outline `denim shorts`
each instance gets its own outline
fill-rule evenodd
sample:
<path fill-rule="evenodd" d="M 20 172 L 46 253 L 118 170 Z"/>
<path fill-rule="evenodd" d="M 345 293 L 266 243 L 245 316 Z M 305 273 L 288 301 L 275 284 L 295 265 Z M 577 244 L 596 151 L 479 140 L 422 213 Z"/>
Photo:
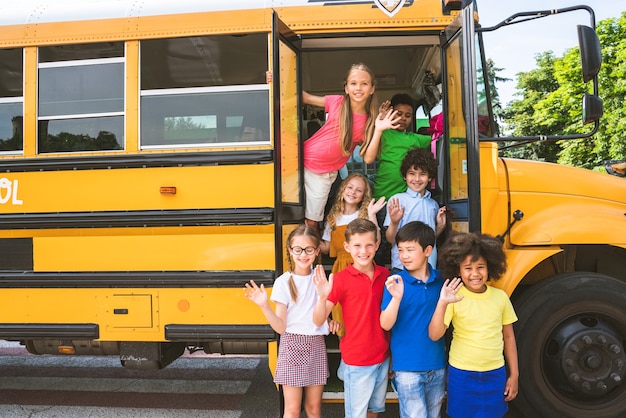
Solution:
<path fill-rule="evenodd" d="M 445 368 L 421 372 L 415 371 L 394 371 L 394 377 L 391 382 L 394 391 L 398 394 L 400 414 L 401 418 L 439 418 L 445 392 Z"/>
<path fill-rule="evenodd" d="M 344 383 L 345 418 L 361 418 L 366 416 L 367 412 L 384 412 L 388 382 L 388 377 L 389 357 L 381 363 L 369 366 L 353 366 L 345 364 L 342 359 L 340 366 Z"/>

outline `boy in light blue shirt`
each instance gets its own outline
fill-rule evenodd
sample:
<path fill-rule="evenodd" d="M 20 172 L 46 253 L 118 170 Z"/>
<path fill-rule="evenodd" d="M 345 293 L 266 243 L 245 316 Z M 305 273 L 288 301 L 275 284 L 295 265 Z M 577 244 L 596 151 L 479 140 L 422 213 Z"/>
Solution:
<path fill-rule="evenodd" d="M 401 418 L 423 417 L 438 418 L 443 401 L 445 390 L 445 375 L 446 359 L 444 337 L 435 342 L 429 338 L 428 327 L 438 302 L 443 281 L 438 272 L 429 265 L 428 260 L 435 243 L 435 234 L 432 228 L 420 221 L 406 223 L 396 234 L 396 243 L 404 269 L 397 275 L 390 276 L 386 281 L 381 306 L 380 325 L 385 330 L 390 331 L 391 369 L 393 373 L 392 386 L 398 395 Z"/>
<path fill-rule="evenodd" d="M 399 272 L 403 267 L 398 257 L 398 249 L 395 238 L 397 231 L 406 224 L 412 221 L 420 221 L 431 227 L 437 236 L 444 230 L 446 225 L 445 206 L 440 208 L 438 202 L 431 198 L 431 193 L 426 189 L 437 172 L 437 163 L 433 155 L 429 150 L 419 148 L 408 152 L 402 162 L 400 170 L 408 188 L 405 192 L 396 194 L 389 199 L 387 207 L 387 213 L 384 223 L 386 228 L 385 236 L 388 242 L 393 243 L 391 251 L 391 275 Z M 434 245 L 428 260 L 432 267 L 436 268 L 437 260 L 436 246 Z"/>

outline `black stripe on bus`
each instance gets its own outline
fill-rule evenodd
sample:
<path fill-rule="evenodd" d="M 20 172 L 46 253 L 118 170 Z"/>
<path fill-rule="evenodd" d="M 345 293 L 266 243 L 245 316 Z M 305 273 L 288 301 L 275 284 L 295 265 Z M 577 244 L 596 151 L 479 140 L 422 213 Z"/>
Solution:
<path fill-rule="evenodd" d="M 276 340 L 276 334 L 272 328 L 268 325 L 209 325 L 187 324 L 168 324 L 164 326 L 165 334 L 165 339 L 175 342 L 210 341 L 226 341 L 230 340 L 241 341 L 265 341 L 267 342 Z"/>
<path fill-rule="evenodd" d="M 24 172 L 47 171 L 137 168 L 164 167 L 237 165 L 271 163 L 274 159 L 274 150 L 243 150 L 241 151 L 190 152 L 155 154 L 112 155 L 55 157 L 8 159 L 0 160 L 0 170 L 7 172 Z"/>
<path fill-rule="evenodd" d="M 274 223 L 274 210 L 270 208 L 255 208 L 199 209 L 175 210 L 117 211 L 44 213 L 10 213 L 0 214 L 0 229 L 8 230 L 23 229 L 89 228 L 157 227 L 174 226 L 205 226 L 228 225 L 265 225 Z"/>
<path fill-rule="evenodd" d="M 267 287 L 273 286 L 275 275 L 275 271 L 265 270 L 249 270 L 244 271 L 165 271 L 107 272 L 34 272 L 30 271 L 0 272 L 0 288 L 151 288 L 244 288 L 245 283 L 254 280 L 259 286 L 263 284 Z"/>
<path fill-rule="evenodd" d="M 35 323 L 0 323 L 0 339 L 9 339 L 13 340 L 20 339 L 51 339 L 70 340 L 74 339 L 81 340 L 99 339 L 99 326 L 93 323 L 75 324 L 57 324 Z"/>

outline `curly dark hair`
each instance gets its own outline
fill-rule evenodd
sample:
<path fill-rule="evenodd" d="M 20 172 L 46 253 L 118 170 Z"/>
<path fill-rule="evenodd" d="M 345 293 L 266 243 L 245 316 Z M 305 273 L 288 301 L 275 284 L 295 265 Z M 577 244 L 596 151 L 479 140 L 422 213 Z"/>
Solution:
<path fill-rule="evenodd" d="M 435 178 L 437 174 L 438 163 L 429 149 L 417 148 L 408 152 L 402 161 L 400 169 L 402 175 L 405 179 L 409 168 L 418 169 L 428 173 L 429 178 Z"/>
<path fill-rule="evenodd" d="M 497 238 L 491 235 L 475 233 L 453 233 L 444 243 L 438 253 L 438 265 L 441 272 L 445 278 L 452 278 L 460 275 L 460 265 L 467 256 L 471 256 L 472 263 L 482 256 L 486 260 L 488 270 L 489 280 L 498 280 L 505 272 L 507 267 L 505 254 L 502 246 L 502 242 Z"/>
<path fill-rule="evenodd" d="M 415 109 L 415 102 L 411 96 L 405 93 L 398 93 L 393 96 L 390 101 L 391 106 L 394 107 L 397 105 L 401 104 L 410 106 L 413 109 Z"/>

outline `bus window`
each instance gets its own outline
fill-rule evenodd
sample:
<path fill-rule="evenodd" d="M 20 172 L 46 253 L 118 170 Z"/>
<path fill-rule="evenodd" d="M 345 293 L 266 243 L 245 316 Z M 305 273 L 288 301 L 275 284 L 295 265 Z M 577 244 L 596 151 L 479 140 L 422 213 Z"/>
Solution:
<path fill-rule="evenodd" d="M 448 201 L 453 201 L 467 199 L 468 195 L 467 160 L 467 134 L 462 102 L 462 70 L 460 58 L 461 36 L 458 36 L 446 50 L 446 59 L 448 63 L 446 82 L 448 86 L 446 90 L 448 107 L 447 115 L 447 119 L 449 131 L 449 137 L 448 153 L 449 163 L 447 168 L 448 172 L 448 183 L 446 189 Z"/>
<path fill-rule="evenodd" d="M 23 150 L 23 51 L 20 47 L 15 49 L 4 49 L 0 50 L 0 152 L 20 151 Z"/>
<path fill-rule="evenodd" d="M 140 141 L 142 149 L 235 144 L 240 145 L 269 143 L 269 88 L 265 81 L 265 73 L 268 67 L 267 34 L 252 34 L 244 36 L 227 35 L 145 40 L 140 45 L 141 100 Z M 245 64 L 240 58 L 245 55 Z"/>
<path fill-rule="evenodd" d="M 118 150 L 124 147 L 124 44 L 120 42 L 43 47 L 39 49 L 38 118 L 38 153 L 95 151 L 100 150 Z"/>

